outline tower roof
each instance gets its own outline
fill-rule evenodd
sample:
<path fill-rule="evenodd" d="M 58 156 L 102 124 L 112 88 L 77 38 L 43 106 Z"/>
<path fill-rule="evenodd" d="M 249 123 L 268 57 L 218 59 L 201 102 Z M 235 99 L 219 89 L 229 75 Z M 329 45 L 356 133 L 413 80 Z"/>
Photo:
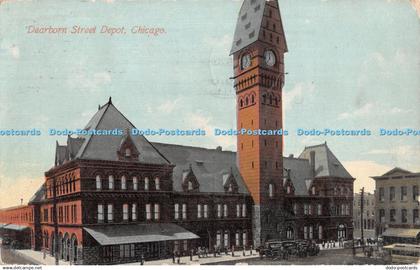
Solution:
<path fill-rule="evenodd" d="M 280 19 L 280 26 L 281 26 L 279 30 L 282 38 L 283 39 L 281 44 L 284 44 L 284 52 L 287 52 L 287 48 L 286 41 L 281 20 L 280 12 L 278 6 L 277 0 L 244 0 L 238 16 L 232 47 L 230 53 L 231 55 L 239 51 L 257 41 L 261 36 L 261 32 L 263 20 L 266 13 L 266 7 L 270 5 L 274 6 L 275 4 L 278 12 L 278 16 Z"/>

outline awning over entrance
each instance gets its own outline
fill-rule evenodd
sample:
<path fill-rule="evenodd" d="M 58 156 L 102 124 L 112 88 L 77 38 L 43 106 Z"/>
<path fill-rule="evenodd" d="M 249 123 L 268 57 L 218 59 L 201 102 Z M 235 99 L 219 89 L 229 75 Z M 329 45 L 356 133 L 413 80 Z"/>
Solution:
<path fill-rule="evenodd" d="M 416 238 L 419 233 L 420 233 L 420 229 L 414 229 L 396 228 L 388 228 L 382 235 L 382 236 L 387 237 L 391 237 L 410 238 Z"/>
<path fill-rule="evenodd" d="M 106 225 L 91 227 L 84 227 L 85 231 L 89 233 L 100 245 L 109 245 L 126 244 L 141 243 L 167 241 L 184 240 L 198 239 L 199 237 L 193 233 L 175 224 L 169 223 L 154 223 L 152 224 L 139 224 L 117 225 Z"/>
<path fill-rule="evenodd" d="M 30 228 L 27 226 L 18 225 L 14 224 L 7 224 L 3 226 L 0 228 L 9 230 L 22 231 Z"/>

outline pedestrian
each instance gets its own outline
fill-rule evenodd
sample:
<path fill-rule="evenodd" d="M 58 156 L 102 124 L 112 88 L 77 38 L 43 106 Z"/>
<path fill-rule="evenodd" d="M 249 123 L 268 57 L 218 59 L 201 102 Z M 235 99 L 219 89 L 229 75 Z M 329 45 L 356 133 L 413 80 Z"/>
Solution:
<path fill-rule="evenodd" d="M 179 251 L 177 251 L 177 264 L 180 264 L 181 261 L 180 260 L 181 256 Z"/>
<path fill-rule="evenodd" d="M 141 253 L 141 257 L 140 261 L 141 265 L 144 265 L 144 257 L 143 253 Z"/>
<path fill-rule="evenodd" d="M 190 261 L 194 260 L 193 259 L 193 249 L 191 249 L 190 252 Z"/>
<path fill-rule="evenodd" d="M 234 245 L 232 245 L 231 249 L 232 255 L 232 257 L 236 257 L 235 256 L 234 250 L 235 252 L 234 247 L 235 249 Z"/>
<path fill-rule="evenodd" d="M 43 252 L 43 258 L 45 261 L 46 257 L 46 250 L 44 247 Z"/>
<path fill-rule="evenodd" d="M 253 255 L 253 245 L 251 245 L 250 251 L 250 255 Z"/>
<path fill-rule="evenodd" d="M 322 243 L 322 247 L 324 250 L 325 246 L 325 241 L 323 239 Z"/>
<path fill-rule="evenodd" d="M 176 255 L 175 250 L 172 254 L 173 264 L 175 264 L 175 262 L 176 258 L 175 260 Z"/>

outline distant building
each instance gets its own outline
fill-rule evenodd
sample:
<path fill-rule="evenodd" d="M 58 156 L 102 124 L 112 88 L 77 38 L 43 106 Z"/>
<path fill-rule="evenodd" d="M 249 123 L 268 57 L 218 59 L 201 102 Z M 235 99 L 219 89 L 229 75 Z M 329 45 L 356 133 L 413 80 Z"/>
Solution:
<path fill-rule="evenodd" d="M 361 193 L 355 193 L 353 203 L 353 219 L 354 229 L 353 234 L 355 238 L 361 238 L 361 228 L 363 227 L 364 238 L 375 238 L 375 195 L 371 193 L 365 192 L 364 194 L 363 217 L 363 222 L 361 216 Z"/>
<path fill-rule="evenodd" d="M 388 243 L 420 243 L 420 237 L 419 200 L 420 173 L 415 173 L 399 168 L 395 168 L 381 176 L 371 177 L 375 180 L 376 186 L 376 195 L 375 204 L 376 222 L 377 224 L 376 229 L 378 234 L 383 236 L 384 240 Z"/>

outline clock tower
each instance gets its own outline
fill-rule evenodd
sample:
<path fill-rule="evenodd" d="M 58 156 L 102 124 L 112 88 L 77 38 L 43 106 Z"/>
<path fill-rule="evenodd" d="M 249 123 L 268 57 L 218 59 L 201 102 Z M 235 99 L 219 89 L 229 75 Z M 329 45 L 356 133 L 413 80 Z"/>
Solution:
<path fill-rule="evenodd" d="M 283 223 L 281 219 L 283 206 L 283 188 L 282 139 L 281 131 L 274 135 L 265 132 L 282 130 L 282 88 L 284 84 L 284 53 L 288 51 L 277 0 L 244 0 L 238 18 L 231 52 L 233 56 L 234 76 L 234 84 L 237 100 L 237 130 L 255 131 L 253 135 L 241 134 L 237 136 L 237 158 L 238 166 L 253 199 L 253 226 L 254 246 L 258 246 L 268 239 L 280 239 L 284 233 Z"/>

